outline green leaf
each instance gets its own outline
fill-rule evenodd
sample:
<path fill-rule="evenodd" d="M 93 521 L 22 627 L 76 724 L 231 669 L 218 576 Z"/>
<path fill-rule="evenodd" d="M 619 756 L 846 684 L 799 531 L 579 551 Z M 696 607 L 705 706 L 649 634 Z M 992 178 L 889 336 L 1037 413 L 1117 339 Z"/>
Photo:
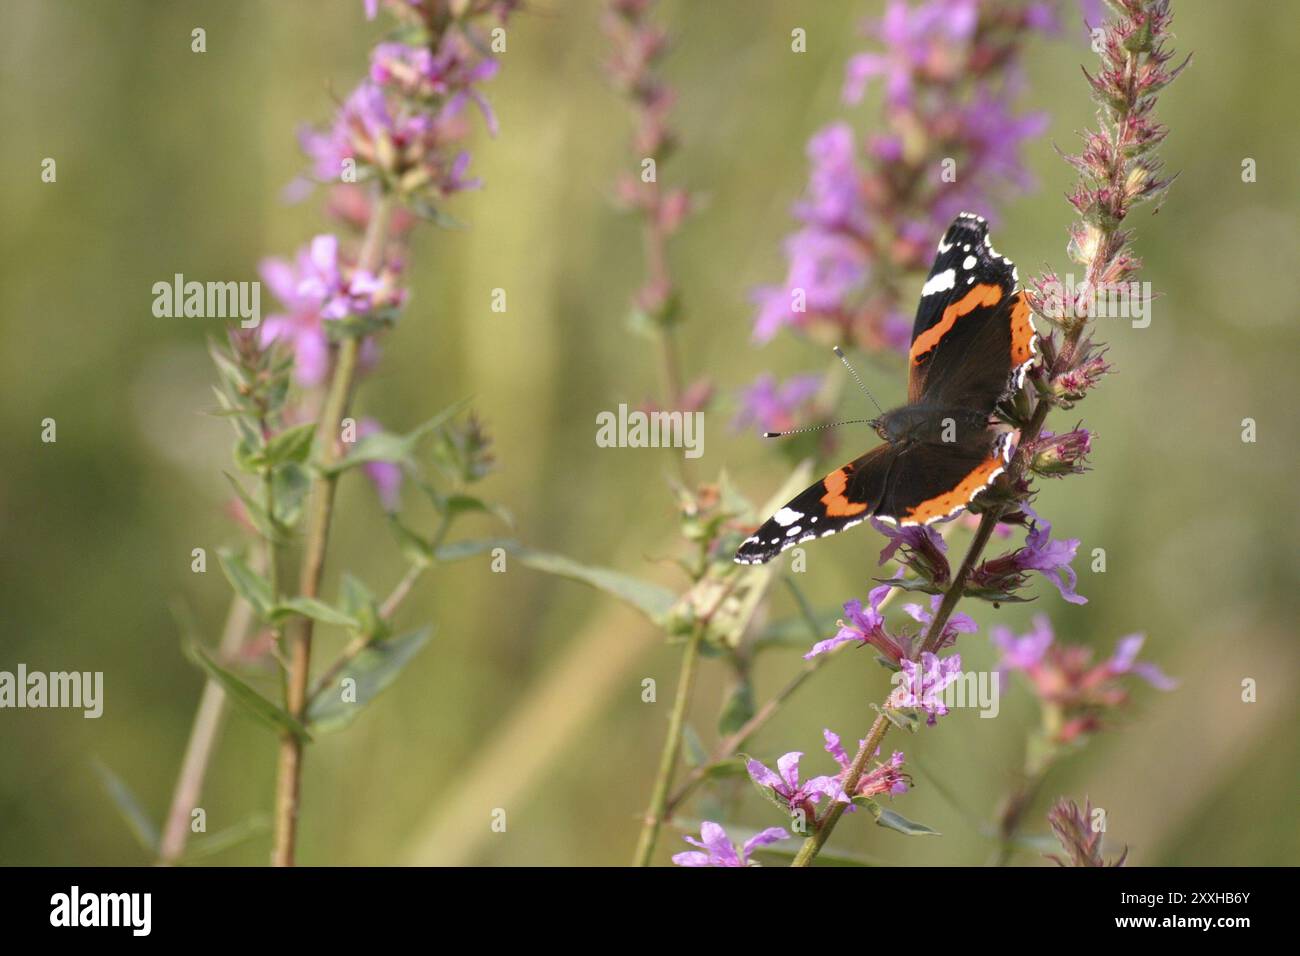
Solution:
<path fill-rule="evenodd" d="M 239 480 L 227 472 L 223 472 L 233 489 L 244 505 L 250 520 L 258 532 L 265 538 L 278 541 L 281 537 L 281 532 L 268 512 L 263 502 L 256 499 L 244 487 Z"/>
<path fill-rule="evenodd" d="M 310 486 L 310 479 L 304 467 L 291 461 L 276 468 L 272 474 L 273 518 L 283 528 L 291 528 L 297 524 L 302 512 Z"/>
<path fill-rule="evenodd" d="M 249 603 L 259 618 L 267 619 L 273 600 L 270 582 L 251 568 L 241 556 L 226 549 L 218 549 L 218 558 L 221 568 L 237 594 Z"/>
<path fill-rule="evenodd" d="M 665 619 L 676 598 L 670 590 L 611 569 L 583 564 L 561 555 L 534 550 L 517 544 L 508 549 L 519 561 L 532 569 L 582 582 L 605 592 L 639 610 L 654 622 L 659 623 Z"/>
<path fill-rule="evenodd" d="M 655 623 L 662 624 L 677 597 L 670 590 L 611 569 L 587 565 L 561 555 L 531 549 L 513 539 L 494 538 L 490 539 L 471 539 L 441 546 L 432 555 L 439 562 L 460 561 L 501 548 L 524 565 L 537 570 L 584 583 L 610 594 L 640 611 Z"/>
<path fill-rule="evenodd" d="M 160 836 L 158 830 L 128 784 L 98 759 L 93 759 L 92 764 L 104 789 L 141 847 L 154 856 L 158 855 L 160 844 Z"/>
<path fill-rule="evenodd" d="M 349 453 L 339 462 L 324 470 L 328 474 L 336 475 L 356 466 L 375 461 L 386 461 L 413 467 L 413 455 L 417 444 L 423 437 L 444 424 L 465 407 L 467 400 L 463 399 L 454 403 L 407 434 L 401 435 L 388 432 L 377 432 L 360 439 Z"/>
<path fill-rule="evenodd" d="M 356 619 L 318 599 L 304 596 L 297 596 L 280 603 L 270 610 L 270 619 L 272 623 L 280 623 L 295 614 L 307 617 L 322 623 L 358 630 L 362 627 Z"/>
<path fill-rule="evenodd" d="M 877 825 L 911 836 L 932 835 L 941 835 L 939 832 L 925 825 L 911 821 L 895 811 L 888 809 L 881 809 L 876 816 Z"/>
<path fill-rule="evenodd" d="M 272 729 L 291 733 L 302 741 L 311 741 L 310 735 L 304 727 L 288 713 L 265 697 L 234 674 L 209 658 L 197 644 L 190 642 L 185 649 L 188 657 L 223 687 L 233 702 L 250 717 Z"/>
<path fill-rule="evenodd" d="M 404 668 L 428 641 L 432 634 L 433 626 L 427 626 L 417 631 L 371 644 L 341 670 L 332 685 L 323 688 L 310 702 L 307 713 L 308 724 L 315 730 L 323 733 L 338 730 L 348 725 L 359 715 L 360 711 L 393 682 Z M 345 701 L 341 692 L 341 682 L 348 678 L 355 680 L 355 701 Z"/>
<path fill-rule="evenodd" d="M 315 423 L 306 423 L 285 429 L 270 439 L 266 446 L 264 457 L 267 463 L 273 467 L 287 462 L 302 463 L 306 461 L 310 453 L 316 428 Z"/>
<path fill-rule="evenodd" d="M 489 539 L 469 539 L 441 546 L 431 556 L 439 562 L 450 562 L 464 560 L 471 557 L 475 557 L 498 548 L 505 549 L 508 553 L 520 545 L 514 539 L 499 538 Z"/>
<path fill-rule="evenodd" d="M 380 616 L 378 604 L 369 589 L 357 578 L 346 571 L 342 578 L 340 593 L 341 611 L 356 621 L 359 633 L 371 639 L 387 637 L 389 632 L 386 624 Z"/>
<path fill-rule="evenodd" d="M 484 513 L 494 515 L 499 518 L 509 527 L 513 527 L 513 515 L 502 506 L 486 502 L 474 496 L 464 494 L 438 495 L 430 486 L 426 488 L 440 513 L 449 519 L 453 519 L 461 515 L 471 513 Z"/>
<path fill-rule="evenodd" d="M 209 835 L 190 840 L 181 861 L 183 863 L 189 863 L 208 857 L 246 842 L 271 830 L 270 819 L 264 814 L 255 814 L 249 818 Z"/>
<path fill-rule="evenodd" d="M 413 565 L 423 568 L 430 566 L 435 561 L 435 552 L 430 542 L 404 524 L 396 513 L 387 513 L 390 528 L 397 539 L 401 553 Z"/>

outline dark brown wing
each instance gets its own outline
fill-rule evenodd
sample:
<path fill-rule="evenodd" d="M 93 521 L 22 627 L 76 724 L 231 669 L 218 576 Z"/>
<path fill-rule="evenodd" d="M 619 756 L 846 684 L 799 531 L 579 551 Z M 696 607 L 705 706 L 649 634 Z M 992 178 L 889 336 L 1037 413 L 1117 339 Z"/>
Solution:
<path fill-rule="evenodd" d="M 891 471 L 887 490 L 876 517 L 903 525 L 929 524 L 962 510 L 1005 469 L 1011 448 L 1010 436 L 989 431 L 962 444 L 917 444 L 900 453 Z"/>
<path fill-rule="evenodd" d="M 743 564 L 763 564 L 789 548 L 804 541 L 837 533 L 860 523 L 870 516 L 883 500 L 893 464 L 898 456 L 892 446 L 885 444 L 837 469 L 798 495 L 780 509 L 740 546 L 734 560 Z"/>

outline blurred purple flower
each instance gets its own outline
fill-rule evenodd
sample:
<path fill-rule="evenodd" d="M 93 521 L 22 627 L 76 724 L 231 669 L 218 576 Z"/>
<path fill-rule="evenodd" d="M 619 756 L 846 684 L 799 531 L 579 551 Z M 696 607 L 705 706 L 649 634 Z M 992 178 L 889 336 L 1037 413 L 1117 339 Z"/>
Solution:
<path fill-rule="evenodd" d="M 431 99 L 440 97 L 446 99 L 445 109 L 458 112 L 466 100 L 472 100 L 480 109 L 491 135 L 496 136 L 499 131 L 497 119 L 487 100 L 475 85 L 496 77 L 499 67 L 498 61 L 488 58 L 481 58 L 463 34 L 454 31 L 443 34 L 438 51 L 392 42 L 378 44 L 372 53 L 370 77 L 373 83 L 397 91 L 404 96 Z"/>
<path fill-rule="evenodd" d="M 758 865 L 749 861 L 749 855 L 755 848 L 788 839 L 790 835 L 786 830 L 776 827 L 765 829 L 746 841 L 738 851 L 721 825 L 705 820 L 701 825 L 701 840 L 686 835 L 685 841 L 705 851 L 684 851 L 671 857 L 675 865 L 686 867 L 739 867 Z"/>
<path fill-rule="evenodd" d="M 1145 640 L 1145 636 L 1141 634 L 1133 634 L 1120 639 L 1115 652 L 1112 657 L 1105 665 L 1108 675 L 1112 677 L 1131 673 L 1141 678 L 1156 689 L 1168 691 L 1174 689 L 1178 682 L 1164 674 L 1157 665 L 1147 662 L 1137 662 L 1136 658 Z"/>
<path fill-rule="evenodd" d="M 806 225 L 786 241 L 786 253 L 790 263 L 786 281 L 782 286 L 759 288 L 753 295 L 760 308 L 754 331 L 755 341 L 766 342 L 786 324 L 802 328 L 811 316 L 839 317 L 846 298 L 866 282 L 869 257 L 863 240 L 870 228 L 851 126 L 837 122 L 814 135 L 806 150 L 812 166 L 806 198 L 795 204 L 794 215 Z"/>
<path fill-rule="evenodd" d="M 371 461 L 362 465 L 362 469 L 374 487 L 384 510 L 391 513 L 398 511 L 400 507 L 400 493 L 403 482 L 403 473 L 400 463 L 389 461 Z M 357 438 L 361 439 L 369 435 L 382 432 L 383 428 L 375 419 L 363 418 L 357 422 Z"/>
<path fill-rule="evenodd" d="M 882 18 L 867 29 L 878 45 L 849 59 L 841 97 L 847 105 L 858 103 L 873 80 L 884 86 L 884 117 L 860 144 L 848 123 L 834 123 L 816 132 L 808 144 L 810 171 L 805 197 L 792 208 L 800 228 L 786 240 L 787 273 L 783 284 L 756 289 L 755 341 L 766 342 L 785 326 L 800 330 L 823 322 L 864 348 L 907 349 L 911 322 L 901 318 L 903 293 L 898 283 L 876 290 L 870 281 L 878 262 L 892 275 L 928 267 L 935 239 L 956 212 L 969 208 L 989 214 L 993 190 L 1005 185 L 1022 191 L 1032 184 L 1020 157 L 1025 141 L 1045 130 L 1046 116 L 1017 113 L 1011 105 L 1017 92 L 1021 48 L 1030 35 L 1052 31 L 1056 25 L 1038 6 L 971 0 L 929 0 L 911 6 L 903 0 L 889 0 Z M 930 171 L 952 160 L 960 175 L 939 179 Z"/>
<path fill-rule="evenodd" d="M 259 270 L 263 280 L 286 310 L 266 317 L 260 325 L 261 342 L 265 346 L 278 339 L 293 350 L 295 376 L 301 384 L 309 386 L 318 384 L 324 379 L 329 363 L 328 340 L 322 325 L 321 307 L 323 303 L 321 297 L 300 291 L 299 276 L 308 274 L 313 268 L 308 249 L 300 250 L 294 265 L 281 258 L 266 258 L 261 262 Z"/>
<path fill-rule="evenodd" d="M 820 388 L 821 380 L 817 375 L 796 375 L 778 385 L 773 376 L 764 373 L 741 393 L 739 409 L 732 423 L 732 427 L 737 430 L 755 426 L 764 431 L 785 431 L 794 428 L 797 423 L 797 414 L 808 405 Z"/>
<path fill-rule="evenodd" d="M 1094 665 L 1092 649 L 1084 646 L 1055 644 L 1050 620 L 1044 615 L 1036 615 L 1030 633 L 1018 637 L 1005 627 L 993 627 L 990 638 L 1003 655 L 997 665 L 999 672 L 1014 670 L 1024 674 L 1040 700 L 1060 711 L 1060 717 L 1054 722 L 1053 737 L 1058 742 L 1067 743 L 1100 729 L 1107 714 L 1125 705 L 1129 695 L 1119 679 L 1129 675 L 1137 676 L 1159 690 L 1171 690 L 1178 685 L 1153 663 L 1136 661 L 1145 637 L 1139 634 L 1122 637 L 1112 658 Z"/>
<path fill-rule="evenodd" d="M 992 641 L 1003 653 L 997 667 L 999 671 L 1016 670 L 1028 672 L 1042 661 L 1054 638 L 1049 619 L 1044 615 L 1036 615 L 1033 620 L 1033 627 L 1026 635 L 1016 637 L 1009 629 L 999 626 L 993 628 L 990 636 Z"/>

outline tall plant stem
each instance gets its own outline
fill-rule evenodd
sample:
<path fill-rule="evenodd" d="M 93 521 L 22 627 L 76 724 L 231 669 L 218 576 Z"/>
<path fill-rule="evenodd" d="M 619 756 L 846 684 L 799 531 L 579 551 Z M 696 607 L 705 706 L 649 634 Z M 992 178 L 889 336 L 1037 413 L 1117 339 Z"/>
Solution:
<path fill-rule="evenodd" d="M 322 461 L 313 483 L 299 587 L 301 597 L 318 597 L 325 562 L 338 476 L 328 467 L 338 461 L 338 429 L 349 408 L 356 375 L 360 338 L 349 335 L 339 347 L 317 430 L 317 444 Z M 303 753 L 303 740 L 289 732 L 281 738 L 274 815 L 273 866 L 293 866 L 295 861 Z M 287 631 L 288 674 L 285 705 L 289 714 L 300 721 L 306 711 L 313 627 L 310 617 L 297 617 Z M 375 273 L 381 265 L 393 199 L 385 193 L 376 199 L 356 268 Z"/>
<path fill-rule="evenodd" d="M 213 679 L 209 678 L 205 683 L 192 726 L 161 839 L 158 861 L 161 865 L 174 865 L 183 855 L 190 830 L 191 814 L 200 801 L 207 771 L 223 719 L 225 706 L 225 690 Z M 236 595 L 231 601 L 218 647 L 217 659 L 223 663 L 233 658 L 244 644 L 252 621 L 252 608 Z"/>
<path fill-rule="evenodd" d="M 683 653 L 673 709 L 649 806 L 642 826 L 634 859 L 634 865 L 644 867 L 649 865 L 665 815 L 673 776 L 680 752 L 685 721 L 697 672 L 701 646 L 708 623 L 707 617 L 696 623 Z"/>

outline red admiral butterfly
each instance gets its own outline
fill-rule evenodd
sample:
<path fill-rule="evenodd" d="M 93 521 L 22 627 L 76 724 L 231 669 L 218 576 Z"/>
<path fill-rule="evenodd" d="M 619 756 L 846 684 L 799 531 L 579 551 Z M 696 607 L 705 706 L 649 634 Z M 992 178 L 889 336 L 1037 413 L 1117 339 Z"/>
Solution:
<path fill-rule="evenodd" d="M 762 564 L 798 543 L 843 531 L 871 517 L 905 526 L 927 524 L 961 511 L 1003 471 L 1011 453 L 1010 435 L 993 429 L 989 420 L 997 404 L 1019 387 L 1037 352 L 1036 335 L 1023 292 L 1012 292 L 1019 277 L 1013 264 L 991 247 L 984 218 L 962 212 L 947 229 L 921 293 L 909 354 L 908 403 L 869 422 L 886 443 L 836 470 L 791 500 L 742 543 L 734 559 L 741 564 Z"/>

